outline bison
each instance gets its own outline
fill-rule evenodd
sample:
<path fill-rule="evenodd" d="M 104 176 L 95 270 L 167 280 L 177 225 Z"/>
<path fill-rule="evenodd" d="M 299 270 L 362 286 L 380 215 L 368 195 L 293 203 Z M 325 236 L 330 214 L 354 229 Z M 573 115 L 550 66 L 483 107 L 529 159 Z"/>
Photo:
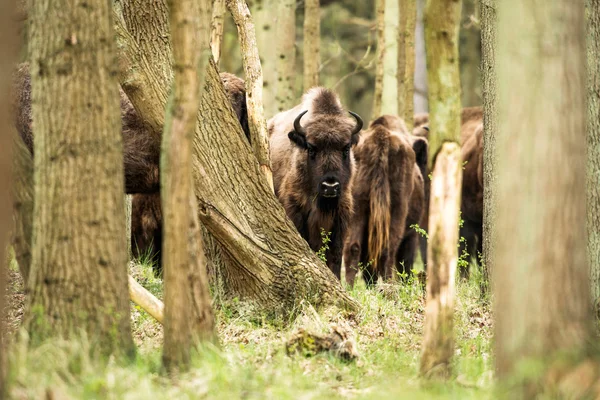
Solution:
<path fill-rule="evenodd" d="M 138 115 L 124 92 L 120 89 L 125 188 L 125 193 L 133 194 L 132 205 L 132 230 L 131 237 L 134 256 L 147 255 L 155 262 L 155 273 L 159 274 L 161 270 L 160 258 L 160 249 L 162 241 L 162 217 L 160 203 L 160 184 L 159 173 L 160 145 L 159 134 L 152 131 Z M 31 106 L 31 80 L 28 63 L 23 63 L 17 68 L 13 82 L 13 111 L 16 128 L 29 151 L 34 154 Z M 234 111 L 246 135 L 249 136 L 244 84 L 243 80 L 229 73 L 221 73 L 220 76 Z"/>
<path fill-rule="evenodd" d="M 322 231 L 330 234 L 330 241 L 325 252 L 327 264 L 339 280 L 340 276 L 343 245 L 347 226 L 352 214 L 352 180 L 354 167 L 353 146 L 357 143 L 363 123 L 361 117 L 351 111 L 354 122 L 347 116 L 336 94 L 325 88 L 317 87 L 310 90 L 304 95 L 301 104 L 289 110 L 275 115 L 268 123 L 275 193 L 301 235 L 308 243 L 313 251 L 318 251 L 323 245 Z"/>
<path fill-rule="evenodd" d="M 483 194 L 483 109 L 479 107 L 469 107 L 463 109 L 461 113 L 461 157 L 464 163 L 463 174 L 461 204 L 461 214 L 463 222 L 460 232 L 466 243 L 461 243 L 460 251 L 466 250 L 471 256 L 475 256 L 482 251 Z M 430 132 L 427 126 L 429 121 L 427 114 L 417 114 L 415 118 L 415 128 L 412 135 L 425 136 Z M 426 261 L 427 239 L 421 238 L 421 257 Z M 428 221 L 428 210 L 426 210 L 420 224 L 422 228 L 427 229 Z M 428 202 L 429 184 L 430 180 L 426 179 L 426 198 Z M 468 277 L 468 268 L 460 271 L 463 277 Z"/>
<path fill-rule="evenodd" d="M 357 170 L 353 188 L 354 212 L 344 251 L 344 263 L 346 267 L 346 282 L 352 286 L 360 263 L 363 267 L 363 278 L 368 286 L 373 285 L 379 276 L 391 280 L 400 265 L 400 272 L 410 274 L 413 266 L 418 244 L 418 233 L 409 227 L 419 222 L 425 206 L 424 199 L 424 182 L 421 170 L 427 161 L 427 140 L 422 138 L 411 138 L 402 118 L 387 115 L 377 119 L 371 123 L 368 130 L 362 134 L 355 151 Z"/>

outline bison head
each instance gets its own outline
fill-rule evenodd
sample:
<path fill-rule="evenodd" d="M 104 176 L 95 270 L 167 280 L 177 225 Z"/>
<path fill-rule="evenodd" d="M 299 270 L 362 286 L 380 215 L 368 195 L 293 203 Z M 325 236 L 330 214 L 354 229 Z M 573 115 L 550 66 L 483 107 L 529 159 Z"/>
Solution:
<path fill-rule="evenodd" d="M 296 117 L 294 124 L 294 130 L 288 133 L 289 139 L 305 153 L 301 159 L 305 164 L 305 170 L 311 189 L 316 195 L 319 208 L 329 208 L 335 206 L 350 182 L 352 167 L 352 148 L 358 141 L 358 136 L 364 123 L 358 114 L 350 112 L 356 121 L 351 123 L 347 117 L 339 115 L 316 114 L 305 126 L 301 126 L 301 119 L 308 111 L 304 111 Z"/>

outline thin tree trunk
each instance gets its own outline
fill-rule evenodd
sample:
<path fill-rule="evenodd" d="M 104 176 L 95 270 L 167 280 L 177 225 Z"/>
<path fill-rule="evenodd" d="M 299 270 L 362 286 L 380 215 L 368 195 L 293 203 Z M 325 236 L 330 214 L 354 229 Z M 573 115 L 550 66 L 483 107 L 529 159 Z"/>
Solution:
<path fill-rule="evenodd" d="M 494 280 L 496 367 L 500 384 L 509 386 L 506 398 L 538 398 L 543 392 L 550 398 L 598 398 L 600 387 L 594 395 L 589 391 L 598 381 L 599 364 L 588 359 L 589 345 L 598 339 L 592 335 L 591 323 L 592 319 L 589 294 L 589 273 L 586 254 L 586 231 L 585 178 L 586 174 L 585 105 L 585 71 L 584 0 L 558 0 L 541 4 L 531 0 L 503 0 L 498 7 L 498 186 L 498 204 L 511 205 L 497 208 L 494 261 Z M 522 372 L 528 365 L 530 374 L 523 376 Z"/>
<path fill-rule="evenodd" d="M 484 278 L 482 284 L 483 292 L 487 291 L 493 265 L 494 239 L 493 241 L 494 223 L 496 216 L 496 202 L 495 197 L 496 191 L 492 189 L 496 186 L 497 167 L 496 142 L 497 129 L 496 72 L 496 38 L 497 18 L 496 14 L 497 0 L 480 0 L 481 30 L 481 40 L 482 62 L 481 66 L 482 84 L 482 93 L 484 112 L 484 136 L 483 140 L 484 154 L 483 170 L 484 180 L 483 235 L 483 270 Z"/>
<path fill-rule="evenodd" d="M 223 38 L 224 26 L 225 4 L 225 0 L 213 0 L 213 7 L 211 25 L 211 39 L 210 43 L 212 52 L 213 59 L 218 66 L 221 54 L 221 49 Z"/>
<path fill-rule="evenodd" d="M 134 348 L 130 328 L 127 282 L 123 190 L 124 186 L 118 88 L 115 76 L 115 62 L 114 35 L 110 4 L 103 1 L 93 1 L 84 8 L 72 1 L 53 0 L 31 2 L 30 46 L 32 65 L 32 118 L 35 122 L 35 166 L 34 179 L 35 193 L 32 268 L 28 285 L 29 290 L 27 326 L 35 343 L 48 335 L 61 337 L 75 335 L 83 328 L 105 354 L 114 353 L 133 354 Z"/>
<path fill-rule="evenodd" d="M 245 0 L 226 0 L 226 5 L 230 12 L 237 27 L 239 38 L 245 74 L 246 98 L 250 133 L 253 150 L 269 186 L 273 189 L 273 180 L 269 152 L 269 144 L 266 121 L 264 113 L 262 90 L 263 84 L 263 79 L 253 22 Z"/>
<path fill-rule="evenodd" d="M 384 65 L 385 49 L 385 0 L 375 0 L 376 27 L 377 37 L 377 51 L 376 58 L 375 81 L 375 87 L 373 97 L 373 105 L 371 115 L 373 120 L 381 115 L 382 106 L 383 86 Z"/>
<path fill-rule="evenodd" d="M 460 77 L 458 61 L 458 38 L 461 9 L 461 0 L 432 0 L 427 2 L 425 13 L 425 33 L 430 116 L 429 153 L 429 164 L 431 165 L 434 156 L 444 140 L 460 142 L 460 115 L 461 111 L 460 92 Z"/>
<path fill-rule="evenodd" d="M 171 99 L 167 113 L 161 153 L 161 193 L 164 219 L 163 226 L 163 249 L 165 300 L 165 310 L 163 364 L 168 371 L 185 370 L 189 369 L 191 349 L 200 340 L 214 336 L 214 317 L 212 311 L 208 282 L 197 213 L 197 205 L 193 190 L 192 145 L 201 90 L 208 58 L 211 11 L 211 0 L 172 0 L 169 5 L 174 65 L 175 72 Z"/>
<path fill-rule="evenodd" d="M 303 299 L 315 305 L 337 304 L 343 307 L 356 308 L 356 304 L 345 292 L 330 271 L 315 255 L 299 235 L 280 204 L 261 176 L 260 168 L 232 111 L 214 65 L 209 67 L 198 117 L 194 142 L 194 179 L 201 223 L 218 243 L 223 263 L 217 262 L 216 269 L 212 258 L 209 263 L 220 276 L 216 280 L 223 283 L 223 293 L 218 294 L 224 300 L 236 298 L 252 302 L 261 310 L 267 310 L 272 315 L 290 313 Z M 121 77 L 124 81 L 141 83 L 150 81 L 146 65 L 152 65 L 151 54 L 139 54 L 140 48 L 121 26 L 117 30 L 124 60 L 131 63 L 125 65 Z M 155 80 L 152 87 L 127 85 L 128 95 L 136 109 L 152 108 L 150 116 L 159 116 L 155 109 L 165 109 L 167 87 L 160 87 L 161 80 Z M 156 40 L 146 26 L 144 40 Z M 160 22 L 166 24 L 166 14 L 162 14 Z M 137 64 L 138 59 L 147 60 L 148 64 Z M 161 119 L 151 124 L 159 125 L 165 121 Z M 146 94 L 160 92 L 155 98 Z M 137 103 L 144 103 L 143 107 L 138 107 Z M 146 76 L 136 77 L 133 73 Z"/>
<path fill-rule="evenodd" d="M 429 147 L 430 167 L 434 155 L 445 141 L 455 142 L 446 144 L 442 148 L 435 164 L 441 163 L 439 170 L 447 172 L 435 174 L 438 169 L 436 164 L 430 189 L 429 236 L 427 255 L 428 282 L 427 287 L 428 304 L 426 318 L 426 332 L 421 361 L 421 375 L 435 377 L 449 377 L 454 343 L 452 322 L 453 314 L 455 275 L 458 252 L 457 248 L 462 178 L 462 163 L 460 157 L 460 124 L 461 120 L 460 87 L 458 60 L 458 31 L 460 19 L 461 2 L 456 0 L 427 1 L 425 14 L 428 83 L 429 89 L 430 123 Z"/>
<path fill-rule="evenodd" d="M 382 99 L 381 110 L 381 115 L 389 114 L 393 115 L 397 113 L 398 93 L 398 49 L 399 45 L 398 40 L 399 24 L 399 0 L 390 0 L 385 2 L 384 24 L 385 28 L 385 51 L 384 58 Z"/>
<path fill-rule="evenodd" d="M 587 14 L 587 53 L 588 79 L 587 83 L 588 93 L 587 101 L 588 107 L 587 132 L 587 190 L 587 222 L 588 244 L 588 260 L 590 265 L 591 281 L 591 293 L 597 315 L 600 319 L 600 0 L 586 0 Z"/>
<path fill-rule="evenodd" d="M 319 0 L 305 0 L 304 4 L 305 10 L 304 14 L 303 43 L 304 67 L 304 72 L 303 87 L 305 92 L 312 87 L 319 85 L 320 51 L 320 9 Z"/>
<path fill-rule="evenodd" d="M 15 133 L 10 124 L 10 99 L 11 77 L 18 50 L 18 24 L 14 23 L 17 11 L 15 2 L 8 1 L 0 3 L 0 48 L 2 55 L 0 62 L 0 107 L 0 148 L 2 152 L 0 159 L 0 398 L 7 398 L 7 389 L 6 382 L 8 367 L 7 353 L 8 347 L 5 322 L 6 318 L 5 308 L 7 272 L 7 262 L 8 258 L 6 252 L 10 230 L 12 223 L 11 206 L 12 146 Z"/>
<path fill-rule="evenodd" d="M 431 185 L 431 198 L 429 212 L 429 231 L 428 263 L 433 267 L 429 269 L 427 284 L 427 294 L 425 316 L 425 325 L 420 368 L 421 374 L 427 377 L 449 377 L 454 349 L 453 322 L 456 268 L 458 257 L 458 250 L 456 244 L 458 240 L 458 230 L 462 173 L 460 147 L 455 143 L 446 143 L 442 148 L 437 158 Z"/>
<path fill-rule="evenodd" d="M 415 90 L 414 97 L 415 113 L 428 112 L 428 97 L 427 76 L 426 53 L 425 49 L 424 16 L 424 12 L 426 0 L 416 0 L 417 6 L 417 19 L 415 31 L 415 65 L 414 84 Z"/>
<path fill-rule="evenodd" d="M 262 72 L 262 90 L 264 102 L 264 112 L 267 118 L 272 117 L 276 112 L 276 102 L 275 102 L 277 83 L 277 45 L 273 42 L 278 40 L 277 31 L 280 24 L 277 13 L 280 0 L 253 0 L 250 5 L 252 19 L 254 23 L 256 39 L 256 47 L 260 57 L 260 61 Z M 242 49 L 242 59 L 246 56 Z"/>
<path fill-rule="evenodd" d="M 414 111 L 415 61 L 416 63 L 415 50 L 415 35 L 417 15 L 417 7 L 416 0 L 399 0 L 400 8 L 398 39 L 399 47 L 403 45 L 403 49 L 398 51 L 398 108 L 397 112 L 404 120 L 409 130 L 412 132 Z M 399 74 L 403 74 L 402 78 Z"/>
<path fill-rule="evenodd" d="M 276 41 L 277 69 L 276 74 L 277 78 L 276 93 L 276 112 L 284 111 L 293 107 L 297 99 L 296 92 L 296 15 L 296 0 L 281 0 L 278 4 L 277 12 L 278 14 L 278 23 L 276 29 Z"/>

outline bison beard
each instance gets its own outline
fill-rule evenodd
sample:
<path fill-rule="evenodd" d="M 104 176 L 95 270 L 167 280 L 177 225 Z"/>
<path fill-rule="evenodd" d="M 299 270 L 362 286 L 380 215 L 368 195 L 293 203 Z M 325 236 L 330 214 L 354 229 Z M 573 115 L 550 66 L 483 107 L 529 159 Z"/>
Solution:
<path fill-rule="evenodd" d="M 404 123 L 399 117 L 383 116 L 372 122 L 369 128 L 364 134 L 356 148 L 357 171 L 355 183 L 353 187 L 354 207 L 354 216 L 350 225 L 344 253 L 344 262 L 346 266 L 346 282 L 353 286 L 359 263 L 364 266 L 363 277 L 368 286 L 373 285 L 379 276 L 391 280 L 400 264 L 402 273 L 411 273 L 418 244 L 417 232 L 409 228 L 411 224 L 418 223 L 423 212 L 424 204 L 423 177 L 417 161 L 427 160 L 427 141 L 422 138 L 411 138 Z"/>
<path fill-rule="evenodd" d="M 474 257 L 482 252 L 483 197 L 483 109 L 479 107 L 469 107 L 463 109 L 461 113 L 461 157 L 464 163 L 461 196 L 461 216 L 463 220 L 463 225 L 460 230 L 460 236 L 466 240 L 460 244 L 460 253 L 466 250 L 470 256 Z M 415 129 L 412 133 L 420 136 L 428 130 L 428 114 L 420 114 L 415 116 Z M 426 265 L 427 238 L 421 238 L 421 254 Z M 428 222 L 428 210 L 427 208 L 421 221 L 421 227 L 427 230 Z M 468 277 L 468 269 L 460 269 L 461 277 Z M 429 184 L 430 180 L 426 179 L 426 199 L 428 202 Z"/>
<path fill-rule="evenodd" d="M 160 199 L 159 161 L 160 157 L 160 133 L 154 132 L 139 117 L 124 92 L 120 89 L 125 185 L 125 193 L 133 194 L 132 205 L 132 227 L 131 231 L 132 251 L 135 257 L 146 256 L 154 263 L 154 272 L 159 275 L 162 269 L 160 251 L 162 243 L 162 217 Z M 13 109 L 17 131 L 29 150 L 33 154 L 33 139 L 31 109 L 31 82 L 28 63 L 23 63 L 18 68 L 15 74 L 13 88 Z M 234 75 L 227 73 L 220 73 L 221 78 L 235 113 L 247 137 L 249 137 L 244 81 Z"/>
<path fill-rule="evenodd" d="M 357 141 L 363 123 L 358 115 L 350 112 L 356 122 L 349 119 L 338 98 L 332 91 L 322 88 L 313 88 L 303 96 L 302 103 L 292 109 L 275 115 L 268 123 L 270 138 L 271 157 L 275 191 L 287 214 L 313 251 L 318 251 L 323 245 L 322 231 L 330 234 L 330 243 L 325 255 L 328 266 L 336 276 L 340 278 L 343 245 L 347 226 L 352 212 L 352 198 L 351 193 L 354 164 L 352 150 Z"/>

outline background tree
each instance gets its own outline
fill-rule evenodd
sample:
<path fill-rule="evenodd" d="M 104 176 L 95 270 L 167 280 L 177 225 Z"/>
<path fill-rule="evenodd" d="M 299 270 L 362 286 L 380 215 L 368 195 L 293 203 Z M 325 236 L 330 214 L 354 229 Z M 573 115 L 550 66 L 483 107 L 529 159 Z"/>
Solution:
<path fill-rule="evenodd" d="M 301 301 L 306 300 L 315 305 L 337 304 L 343 307 L 355 308 L 356 304 L 344 291 L 327 267 L 318 259 L 298 233 L 266 182 L 262 179 L 259 165 L 233 113 L 214 65 L 208 67 L 205 88 L 201 101 L 194 139 L 194 180 L 200 220 L 219 249 L 220 260 L 210 259 L 215 268 L 221 298 L 249 301 L 272 314 L 287 314 Z M 154 20 L 124 26 L 124 19 L 118 19 L 118 39 L 122 53 L 120 80 L 136 109 L 151 109 L 145 119 L 155 116 L 160 119 L 149 123 L 156 126 L 165 121 L 156 110 L 165 108 L 168 86 L 162 87 L 160 82 L 169 81 L 167 77 L 150 80 L 158 67 L 152 57 L 163 52 L 142 52 L 138 40 L 150 46 L 169 46 L 155 33 L 168 28 L 166 12 L 160 11 Z M 120 2 L 122 12 L 134 13 L 135 5 L 132 1 Z M 155 10 L 163 10 L 163 6 L 155 6 Z M 207 246 L 207 251 L 212 251 L 213 246 Z M 148 81 L 153 87 L 144 86 Z M 158 93 L 154 97 L 148 93 Z"/>
<path fill-rule="evenodd" d="M 385 49 L 386 45 L 385 40 L 385 16 L 386 0 L 375 0 L 376 20 L 376 32 L 377 39 L 376 62 L 375 66 L 376 70 L 375 75 L 375 83 L 373 99 L 372 119 L 376 118 L 381 115 L 382 105 L 383 89 L 384 69 Z"/>
<path fill-rule="evenodd" d="M 439 151 L 431 183 L 429 216 L 427 261 L 428 265 L 427 296 L 424 338 L 421 361 L 421 373 L 426 376 L 432 375 L 445 377 L 449 375 L 452 355 L 454 351 L 453 322 L 455 279 L 458 254 L 457 246 L 462 172 L 460 157 L 460 116 L 461 112 L 459 68 L 458 63 L 458 36 L 461 8 L 461 1 L 451 0 L 429 0 L 426 5 L 425 16 L 430 116 L 429 152 L 431 166 L 433 157 Z"/>
<path fill-rule="evenodd" d="M 217 65 L 219 65 L 224 29 L 225 4 L 225 0 L 213 0 L 213 10 L 211 24 L 211 45 L 212 55 L 214 60 Z"/>
<path fill-rule="evenodd" d="M 591 293 L 598 317 L 600 319 L 600 0 L 586 0 L 587 18 L 587 63 L 588 69 L 587 80 L 587 104 L 588 108 L 587 127 L 587 179 L 586 184 L 587 204 L 588 261 L 590 266 L 591 280 Z"/>
<path fill-rule="evenodd" d="M 189 369 L 192 347 L 203 338 L 210 338 L 214 333 L 214 318 L 211 307 L 206 266 L 197 212 L 197 204 L 194 193 L 192 171 L 192 146 L 197 114 L 208 56 L 212 0 L 173 0 L 169 5 L 172 38 L 174 79 L 171 100 L 168 106 L 161 153 L 161 197 L 164 217 L 163 230 L 163 247 L 165 306 L 163 364 L 168 371 Z"/>
<path fill-rule="evenodd" d="M 428 112 L 427 68 L 426 64 L 425 43 L 424 12 L 426 0 L 416 0 L 417 6 L 417 17 L 415 33 L 415 66 L 414 85 L 415 91 L 414 95 L 415 113 Z"/>
<path fill-rule="evenodd" d="M 30 46 L 32 70 L 32 117 L 35 122 L 35 195 L 32 266 L 29 282 L 28 326 L 30 335 L 37 341 L 46 336 L 70 336 L 82 327 L 93 341 L 97 341 L 105 353 L 116 352 L 133 353 L 133 344 L 130 328 L 126 267 L 127 258 L 124 234 L 123 169 L 119 114 L 119 96 L 115 73 L 114 35 L 110 3 L 96 0 L 87 7 L 81 7 L 70 0 L 57 1 L 40 1 L 31 4 Z"/>
<path fill-rule="evenodd" d="M 279 4 L 279 0 L 252 0 L 250 3 L 251 16 L 254 22 L 256 37 L 256 45 L 260 55 L 260 63 L 262 71 L 262 85 L 263 98 L 267 99 L 275 99 L 276 95 L 277 79 L 277 46 L 274 44 L 278 41 L 277 32 L 280 25 L 278 12 Z M 264 102 L 264 112 L 268 119 L 276 113 L 276 101 Z"/>
<path fill-rule="evenodd" d="M 398 76 L 398 50 L 399 44 L 398 40 L 399 18 L 399 1 L 385 1 L 385 9 L 384 16 L 385 24 L 384 37 L 385 48 L 383 66 L 383 84 L 382 95 L 381 114 L 397 114 L 398 84 L 397 80 Z"/>
<path fill-rule="evenodd" d="M 485 0 L 463 0 L 462 13 L 459 35 L 460 60 L 461 98 L 463 107 L 479 106 L 482 102 L 481 89 L 481 75 L 480 71 L 481 63 L 481 40 L 480 17 L 480 2 L 485 2 Z"/>
<path fill-rule="evenodd" d="M 497 121 L 496 78 L 496 43 L 497 17 L 496 12 L 498 0 L 480 0 L 481 30 L 481 59 L 482 95 L 484 111 L 484 156 L 483 168 L 484 180 L 483 235 L 483 262 L 484 284 L 483 289 L 487 288 L 486 284 L 489 280 L 490 272 L 493 267 L 493 256 L 494 246 L 493 231 L 496 212 L 495 204 L 495 195 L 496 191 L 492 189 L 496 186 L 497 169 L 496 164 L 497 160 L 496 149 Z"/>
<path fill-rule="evenodd" d="M 585 158 L 585 75 L 584 0 L 563 0 L 545 3 L 543 8 L 535 1 L 503 0 L 498 7 L 498 181 L 498 204 L 513 204 L 497 208 L 494 263 L 503 267 L 493 269 L 496 358 L 496 366 L 501 384 L 510 385 L 509 398 L 535 398 L 543 392 L 552 397 L 595 398 L 588 390 L 597 382 L 599 368 L 596 363 L 586 359 L 592 341 L 591 312 L 589 297 L 589 272 L 586 255 Z M 546 41 L 548 37 L 553 37 L 552 43 Z"/>
<path fill-rule="evenodd" d="M 276 77 L 275 104 L 274 113 L 284 111 L 293 107 L 297 99 L 296 80 L 296 0 L 279 0 L 277 7 L 276 44 L 277 60 Z M 272 102 L 272 100 L 267 99 L 267 103 Z"/>
<path fill-rule="evenodd" d="M 321 21 L 319 0 L 305 0 L 304 27 L 303 45 L 304 57 L 304 74 L 303 87 L 305 92 L 312 87 L 319 85 L 320 52 L 320 19 Z"/>
<path fill-rule="evenodd" d="M 400 9 L 399 20 L 398 43 L 398 91 L 397 112 L 405 121 L 409 130 L 412 130 L 413 123 L 414 107 L 415 57 L 415 36 L 417 12 L 416 0 L 398 0 Z"/>

